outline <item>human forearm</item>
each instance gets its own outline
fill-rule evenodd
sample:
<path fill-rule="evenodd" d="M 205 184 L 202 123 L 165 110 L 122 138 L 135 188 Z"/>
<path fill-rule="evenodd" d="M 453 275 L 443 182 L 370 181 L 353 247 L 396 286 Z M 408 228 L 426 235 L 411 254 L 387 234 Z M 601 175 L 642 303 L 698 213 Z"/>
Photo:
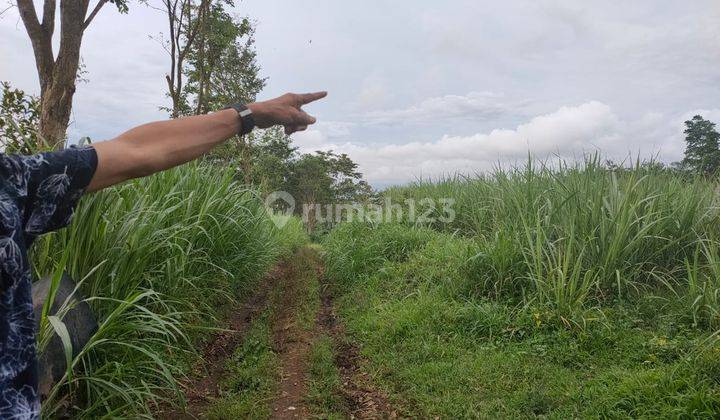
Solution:
<path fill-rule="evenodd" d="M 89 191 L 97 190 L 130 179 L 149 175 L 190 161 L 200 156 L 237 133 L 240 128 L 240 120 L 234 110 L 230 109 L 211 114 L 150 123 L 136 127 L 109 141 L 98 143 L 94 146 L 98 155 L 98 172 L 89 186 Z"/>
<path fill-rule="evenodd" d="M 241 129 L 241 119 L 233 108 L 206 115 L 187 117 L 173 120 L 150 123 L 132 129 L 109 141 L 94 144 L 98 157 L 98 167 L 87 190 L 94 191 L 131 179 L 149 175 L 187 162 L 200 156 L 234 135 Z M 314 123 L 315 119 L 304 112 L 300 107 L 325 96 L 324 92 L 310 94 L 287 94 L 273 100 L 248 104 L 258 127 L 265 128 L 275 125 L 283 125 L 287 134 L 304 129 L 310 124 Z"/>
<path fill-rule="evenodd" d="M 142 155 L 137 157 L 145 163 L 140 174 L 155 173 L 195 159 L 239 132 L 240 126 L 240 120 L 235 110 L 229 109 L 215 113 L 147 124 L 130 130 L 119 137 L 118 141 L 124 143 L 140 151 Z"/>

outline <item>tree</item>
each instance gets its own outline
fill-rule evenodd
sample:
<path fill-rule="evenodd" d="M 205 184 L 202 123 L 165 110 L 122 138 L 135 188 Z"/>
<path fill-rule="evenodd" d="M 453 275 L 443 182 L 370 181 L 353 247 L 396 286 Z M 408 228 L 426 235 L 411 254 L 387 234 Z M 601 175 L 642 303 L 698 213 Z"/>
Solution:
<path fill-rule="evenodd" d="M 236 19 L 227 12 L 227 8 L 234 6 L 233 0 L 163 0 L 161 10 L 167 14 L 169 34 L 164 46 L 170 57 L 170 72 L 165 76 L 172 105 L 168 110 L 173 118 L 183 115 L 202 114 L 212 111 L 233 102 L 250 102 L 265 85 L 265 79 L 258 77 L 259 70 L 254 49 L 254 29 L 249 18 Z"/>
<path fill-rule="evenodd" d="M 185 71 L 187 79 L 185 90 L 194 114 L 203 114 L 220 108 L 234 102 L 252 102 L 265 85 L 265 79 L 259 77 L 260 68 L 256 61 L 256 53 L 254 49 L 254 29 L 249 18 L 236 19 L 226 11 L 226 7 L 234 4 L 226 0 L 207 4 L 207 10 L 199 17 L 201 21 L 196 42 L 192 44 L 188 53 L 187 64 Z"/>
<path fill-rule="evenodd" d="M 687 144 L 685 152 L 685 156 L 682 162 L 684 167 L 694 172 L 703 174 L 707 176 L 715 174 L 720 167 L 720 135 L 715 129 L 715 125 L 713 122 L 706 120 L 700 115 L 696 115 L 692 119 L 685 122 L 686 127 L 685 131 Z"/>
<path fill-rule="evenodd" d="M 296 213 L 307 215 L 307 227 L 310 232 L 314 231 L 318 220 L 323 219 L 319 213 L 323 204 L 339 204 L 363 201 L 370 197 L 371 191 L 370 187 L 362 178 L 362 174 L 357 171 L 357 164 L 350 159 L 346 154 L 337 155 L 331 151 L 327 152 L 318 151 L 313 154 L 303 154 L 292 164 L 285 191 L 289 192 L 296 200 Z"/>
<path fill-rule="evenodd" d="M 236 102 L 252 102 L 265 84 L 265 79 L 260 78 L 254 47 L 254 29 L 249 18 L 235 19 L 225 8 L 234 6 L 233 0 L 162 0 L 169 24 L 169 38 L 164 46 L 171 58 L 170 71 L 166 76 L 168 95 L 172 101 L 172 107 L 167 109 L 173 118 L 183 115 L 203 114 Z M 226 147 L 213 153 L 212 158 L 228 162 L 227 153 L 239 153 L 246 183 L 251 183 L 253 136 L 249 135 L 228 141 Z"/>
<path fill-rule="evenodd" d="M 39 113 L 39 101 L 37 97 L 28 95 L 22 90 L 14 89 L 6 82 L 2 82 L 2 101 L 0 105 L 0 143 L 5 153 L 14 153 L 31 154 L 39 150 L 38 138 Z"/>
<path fill-rule="evenodd" d="M 201 27 L 204 21 L 204 17 L 207 13 L 211 0 L 162 0 L 162 7 L 150 6 L 166 13 L 168 21 L 168 37 L 163 46 L 170 57 L 170 71 L 165 76 L 168 88 L 168 94 L 172 102 L 171 108 L 166 108 L 171 114 L 172 119 L 182 115 L 190 113 L 189 106 L 185 97 L 184 85 L 185 61 L 196 40 Z"/>
<path fill-rule="evenodd" d="M 80 57 L 80 48 L 85 31 L 102 8 L 109 3 L 114 4 L 120 13 L 126 13 L 128 9 L 127 0 L 99 0 L 90 11 L 90 0 L 60 0 L 60 39 L 58 53 L 54 54 L 52 41 L 55 30 L 56 0 L 44 0 L 42 22 L 38 18 L 33 0 L 17 0 L 17 6 L 22 20 L 32 44 L 41 91 L 39 124 L 40 132 L 39 140 L 44 147 L 62 147 L 70 117 Z"/>
<path fill-rule="evenodd" d="M 187 82 L 183 92 L 184 108 L 195 114 L 202 114 L 219 109 L 231 103 L 241 102 L 246 103 L 254 101 L 258 93 L 265 85 L 265 79 L 258 76 L 260 69 L 256 61 L 256 53 L 254 49 L 254 29 L 249 18 L 236 19 L 226 11 L 226 6 L 233 6 L 232 0 L 223 0 L 204 4 L 205 10 L 197 14 L 198 32 L 195 42 L 190 45 L 187 56 L 187 64 L 185 71 Z M 248 184 L 252 183 L 253 142 L 255 135 L 237 136 L 229 142 L 230 148 L 240 153 L 242 171 L 245 175 L 244 181 Z"/>
<path fill-rule="evenodd" d="M 357 171 L 358 165 L 345 153 L 338 155 L 331 152 L 324 152 L 318 151 L 316 154 L 326 159 L 329 164 L 330 174 L 333 180 L 331 188 L 332 201 L 340 203 L 347 203 L 362 200 L 369 197 L 370 191 L 370 187 L 362 178 L 362 173 Z"/>
<path fill-rule="evenodd" d="M 297 148 L 292 146 L 291 138 L 284 133 L 283 128 L 277 126 L 261 132 L 252 144 L 254 144 L 253 149 L 252 163 L 249 169 L 251 174 L 252 183 L 260 186 L 261 190 L 269 192 L 278 191 L 282 191 L 287 189 L 287 183 L 291 176 L 293 163 L 297 157 Z"/>
<path fill-rule="evenodd" d="M 347 154 L 337 154 L 331 151 L 317 151 L 313 153 L 299 154 L 293 145 L 291 137 L 284 133 L 283 127 L 275 127 L 257 131 L 248 135 L 254 145 L 249 164 L 242 154 L 238 155 L 232 144 L 221 145 L 208 159 L 230 165 L 238 164 L 238 177 L 243 179 L 246 184 L 258 186 L 264 194 L 280 191 L 287 192 L 295 198 L 295 214 L 306 217 L 308 231 L 315 232 L 317 221 L 324 221 L 330 225 L 334 223 L 330 214 L 322 214 L 323 206 L 330 204 L 356 204 L 367 203 L 373 196 L 372 189 L 358 170 L 358 166 Z M 279 201 L 277 210 L 285 210 Z"/>

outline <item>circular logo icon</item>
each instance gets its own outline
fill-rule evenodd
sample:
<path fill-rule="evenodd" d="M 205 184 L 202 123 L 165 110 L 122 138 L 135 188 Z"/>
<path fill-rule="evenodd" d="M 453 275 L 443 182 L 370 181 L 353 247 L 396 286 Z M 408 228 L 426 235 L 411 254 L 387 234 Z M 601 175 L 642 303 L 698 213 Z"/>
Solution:
<path fill-rule="evenodd" d="M 268 195 L 264 200 L 265 208 L 271 216 L 272 220 L 278 228 L 282 228 L 288 221 L 293 214 L 295 209 L 295 201 L 291 194 L 284 191 L 275 191 Z"/>

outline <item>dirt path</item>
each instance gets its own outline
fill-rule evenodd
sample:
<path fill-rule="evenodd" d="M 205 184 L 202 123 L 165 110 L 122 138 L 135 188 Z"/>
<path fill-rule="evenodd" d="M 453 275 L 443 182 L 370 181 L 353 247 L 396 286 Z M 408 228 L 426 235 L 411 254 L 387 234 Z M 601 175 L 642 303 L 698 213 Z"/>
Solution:
<path fill-rule="evenodd" d="M 318 327 L 333 339 L 336 354 L 335 363 L 339 370 L 342 387 L 340 391 L 347 403 L 350 411 L 348 414 L 351 419 L 393 419 L 398 418 L 397 412 L 385 394 L 372 385 L 371 381 L 367 374 L 361 370 L 362 358 L 359 354 L 357 347 L 348 342 L 345 336 L 344 326 L 338 320 L 330 294 L 325 291 L 322 295 L 322 305 L 318 317 Z"/>
<path fill-rule="evenodd" d="M 311 250 L 304 248 L 296 254 L 294 263 L 282 282 L 278 283 L 274 291 L 272 324 L 273 338 L 273 349 L 280 357 L 280 380 L 276 397 L 271 406 L 271 419 L 281 419 L 308 418 L 310 413 L 304 402 L 307 391 L 308 357 L 313 338 L 313 331 L 309 330 L 300 324 L 298 315 L 302 308 L 307 303 L 308 269 L 313 269 L 316 255 Z"/>
<path fill-rule="evenodd" d="M 339 412 L 345 417 L 352 419 L 393 419 L 398 417 L 387 396 L 372 385 L 372 381 L 362 369 L 363 361 L 357 348 L 347 341 L 343 326 L 336 314 L 331 295 L 325 292 L 321 257 L 315 248 L 305 247 L 275 268 L 260 285 L 260 289 L 237 309 L 231 310 L 225 324 L 228 330 L 216 335 L 204 350 L 203 363 L 196 368 L 190 379 L 182 384 L 188 402 L 187 411 L 169 411 L 158 414 L 159 419 L 202 419 L 208 417 L 208 412 L 221 395 L 220 385 L 231 376 L 227 371 L 228 360 L 243 344 L 248 332 L 264 311 L 269 311 L 270 344 L 277 361 L 279 373 L 274 397 L 266 401 L 270 419 L 290 419 L 325 418 L 308 401 L 309 375 L 309 359 L 314 342 L 321 337 L 330 337 L 335 356 L 334 363 L 341 380 L 333 395 L 338 395 L 344 403 Z"/>
<path fill-rule="evenodd" d="M 322 418 L 322 413 L 312 413 L 307 403 L 309 355 L 314 340 L 323 335 L 331 337 L 336 357 L 334 362 L 341 379 L 341 388 L 337 390 L 350 411 L 345 414 L 352 419 L 391 419 L 397 416 L 386 395 L 372 386 L 370 379 L 360 368 L 362 360 L 356 347 L 348 344 L 343 327 L 335 313 L 331 295 L 326 292 L 322 262 L 317 250 L 305 247 L 296 254 L 294 266 L 287 271 L 284 280 L 277 284 L 274 301 L 273 334 L 274 350 L 280 356 L 281 374 L 276 398 L 272 404 L 272 419 L 282 419 L 309 418 L 313 414 Z M 308 325 L 304 325 L 302 314 L 309 309 L 313 310 Z"/>
<path fill-rule="evenodd" d="M 228 311 L 229 316 L 225 321 L 225 330 L 217 334 L 204 349 L 202 358 L 203 362 L 195 368 L 189 379 L 180 384 L 185 394 L 187 402 L 187 412 L 172 410 L 159 413 L 157 418 L 170 420 L 185 419 L 202 419 L 207 417 L 207 410 L 214 399 L 220 396 L 220 382 L 226 375 L 225 367 L 227 359 L 231 357 L 237 347 L 242 344 L 243 338 L 255 319 L 268 306 L 268 296 L 280 279 L 285 278 L 288 267 L 285 263 L 281 263 L 271 270 L 264 280 L 260 282 L 258 291 L 237 307 Z"/>

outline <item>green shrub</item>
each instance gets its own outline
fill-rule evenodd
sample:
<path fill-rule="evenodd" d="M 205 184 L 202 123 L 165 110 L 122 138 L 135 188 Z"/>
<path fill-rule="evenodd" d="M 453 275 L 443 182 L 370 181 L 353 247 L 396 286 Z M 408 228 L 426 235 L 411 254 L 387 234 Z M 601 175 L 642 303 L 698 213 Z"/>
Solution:
<path fill-rule="evenodd" d="M 668 285 L 674 291 L 682 310 L 692 318 L 693 324 L 715 330 L 720 329 L 720 255 L 719 244 L 711 239 L 698 244 L 696 252 L 692 259 L 686 260 L 685 265 L 686 278 L 679 281 L 673 280 Z"/>

